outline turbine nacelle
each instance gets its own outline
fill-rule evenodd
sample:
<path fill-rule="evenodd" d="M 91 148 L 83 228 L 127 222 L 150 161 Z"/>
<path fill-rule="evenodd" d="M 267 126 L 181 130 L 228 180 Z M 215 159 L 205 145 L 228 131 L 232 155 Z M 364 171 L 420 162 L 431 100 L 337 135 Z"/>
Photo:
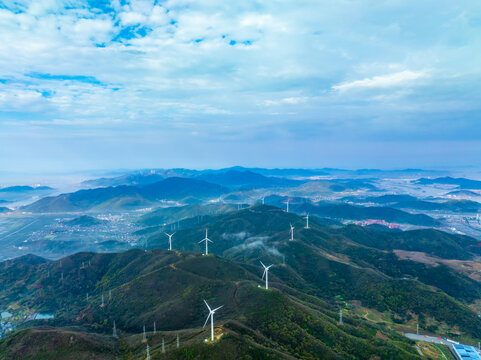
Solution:
<path fill-rule="evenodd" d="M 264 268 L 264 271 L 262 277 L 263 280 L 265 276 L 265 278 L 266 283 L 265 288 L 268 289 L 268 273 L 269 269 L 274 265 L 272 264 L 268 266 L 267 266 L 262 263 L 262 261 L 260 261 L 260 262 Z"/>
<path fill-rule="evenodd" d="M 205 255 L 208 255 L 208 242 L 214 243 L 213 242 L 213 241 L 208 238 L 208 229 L 206 229 L 206 233 L 205 238 L 199 241 L 198 243 L 199 243 L 205 242 Z"/>

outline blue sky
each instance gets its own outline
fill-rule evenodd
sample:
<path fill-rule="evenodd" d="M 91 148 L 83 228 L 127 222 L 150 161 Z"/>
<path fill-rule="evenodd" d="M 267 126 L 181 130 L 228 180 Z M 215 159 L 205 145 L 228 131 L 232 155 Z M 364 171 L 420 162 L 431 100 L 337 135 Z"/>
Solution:
<path fill-rule="evenodd" d="M 19 1 L 3 0 L 0 4 L 0 169 L 7 171 L 67 171 L 85 169 L 171 167 L 177 166 L 201 168 L 240 165 L 275 167 L 316 167 L 375 168 L 481 166 L 481 10 L 481 3 L 476 1 L 337 0 L 255 1 L 197 0 L 139 1 L 63 1 L 49 0 Z"/>

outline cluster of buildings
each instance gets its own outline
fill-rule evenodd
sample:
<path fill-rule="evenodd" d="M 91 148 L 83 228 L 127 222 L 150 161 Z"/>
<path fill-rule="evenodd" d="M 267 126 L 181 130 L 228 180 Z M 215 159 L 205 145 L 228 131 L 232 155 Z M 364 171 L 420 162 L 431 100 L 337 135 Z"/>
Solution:
<path fill-rule="evenodd" d="M 16 328 L 8 319 L 13 315 L 7 312 L 1 312 L 0 317 L 1 318 L 0 325 L 0 338 L 1 338 L 8 332 L 12 331 Z"/>

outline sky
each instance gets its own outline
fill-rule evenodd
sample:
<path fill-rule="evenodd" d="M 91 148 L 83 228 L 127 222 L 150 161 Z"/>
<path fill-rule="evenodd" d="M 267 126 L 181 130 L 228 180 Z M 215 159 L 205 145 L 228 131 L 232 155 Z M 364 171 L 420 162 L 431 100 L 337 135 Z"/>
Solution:
<path fill-rule="evenodd" d="M 291 0 L 228 1 L 222 0 L 110 1 L 0 0 L 0 172 L 65 172 L 92 169 L 191 167 L 196 168 L 215 168 L 234 165 L 276 167 L 396 168 L 481 167 L 481 2 L 460 0 Z"/>

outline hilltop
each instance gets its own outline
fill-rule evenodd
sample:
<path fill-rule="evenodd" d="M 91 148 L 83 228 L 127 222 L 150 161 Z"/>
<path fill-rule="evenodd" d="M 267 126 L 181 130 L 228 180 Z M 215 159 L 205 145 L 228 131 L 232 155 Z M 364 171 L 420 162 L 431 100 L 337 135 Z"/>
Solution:
<path fill-rule="evenodd" d="M 249 188 L 261 188 L 278 187 L 297 186 L 303 183 L 303 181 L 293 180 L 280 177 L 266 176 L 247 170 L 248 171 L 227 170 L 229 171 L 203 174 L 196 177 L 198 179 L 228 187 L 238 188 L 236 187 Z"/>
<path fill-rule="evenodd" d="M 158 182 L 164 179 L 164 177 L 158 174 L 149 172 L 147 173 L 140 173 L 128 174 L 115 177 L 107 177 L 95 179 L 87 180 L 83 181 L 80 185 L 91 187 L 110 187 L 124 185 L 142 186 Z"/>
<path fill-rule="evenodd" d="M 66 221 L 66 225 L 67 224 L 71 226 L 87 226 L 85 227 L 92 226 L 102 224 L 107 222 L 107 221 L 99 219 L 98 218 L 86 215 L 82 215 L 82 216 L 74 218 L 74 219 Z"/>
<path fill-rule="evenodd" d="M 421 178 L 413 182 L 421 185 L 431 185 L 435 184 L 448 185 L 455 185 L 461 189 L 481 189 L 481 181 L 464 178 L 455 178 L 447 176 L 448 177 L 428 178 Z"/>

